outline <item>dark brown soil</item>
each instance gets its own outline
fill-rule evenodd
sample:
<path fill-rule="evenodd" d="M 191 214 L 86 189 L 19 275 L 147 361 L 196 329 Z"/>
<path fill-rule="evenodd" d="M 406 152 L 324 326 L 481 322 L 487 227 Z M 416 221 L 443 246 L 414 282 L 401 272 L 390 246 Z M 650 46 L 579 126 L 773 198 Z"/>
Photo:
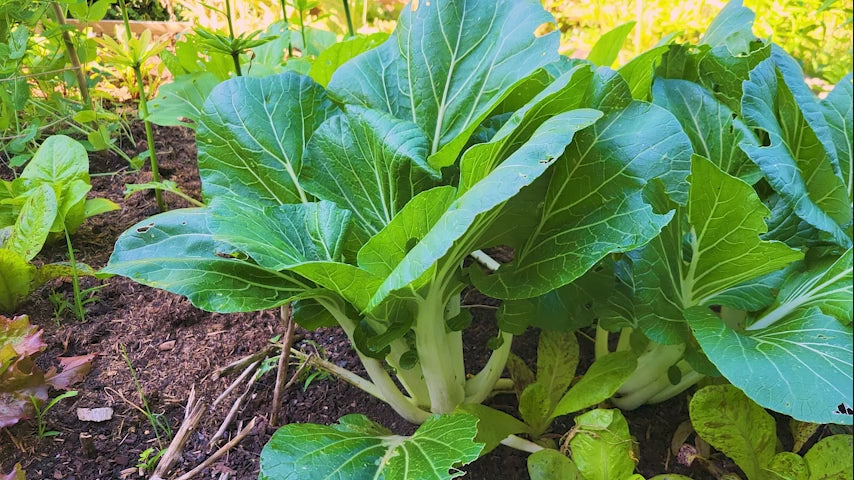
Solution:
<path fill-rule="evenodd" d="M 97 294 L 98 300 L 89 305 L 85 322 L 78 322 L 68 312 L 56 320 L 49 294 L 57 293 L 71 299 L 71 284 L 57 280 L 40 289 L 17 311 L 45 330 L 44 337 L 50 348 L 39 360 L 45 366 L 56 364 L 56 357 L 97 353 L 92 372 L 76 387 L 80 395 L 62 401 L 45 416 L 48 429 L 60 432 L 57 437 L 37 439 L 32 421 L 24 421 L 0 433 L 0 472 L 8 471 L 19 461 L 30 479 L 54 479 L 85 480 L 142 477 L 134 468 L 142 451 L 159 445 L 146 418 L 132 405 L 141 403 L 139 394 L 122 351 L 126 351 L 152 412 L 163 415 L 174 432 L 180 427 L 190 390 L 209 405 L 237 376 L 214 379 L 214 370 L 263 348 L 282 329 L 277 311 L 226 315 L 203 312 L 191 306 L 186 299 L 117 277 L 107 280 Z M 145 192 L 123 199 L 124 184 L 149 181 L 150 171 L 93 176 L 93 196 L 108 197 L 123 208 L 88 220 L 73 237 L 78 259 L 98 269 L 106 264 L 117 236 L 132 224 L 157 212 L 152 195 Z M 293 386 L 285 395 L 284 422 L 333 423 L 344 414 L 363 413 L 399 434 L 411 433 L 415 428 L 399 418 L 389 407 L 346 383 L 331 379 L 315 379 L 304 391 L 301 384 Z M 688 418 L 685 395 L 660 405 L 625 413 L 640 449 L 638 472 L 648 477 L 665 472 L 686 474 L 696 479 L 713 478 L 696 464 L 690 470 L 678 464 L 669 452 L 671 439 L 678 425 Z M 257 417 L 259 423 L 249 436 L 197 478 L 257 479 L 260 451 L 274 430 L 268 423 L 275 375 L 269 372 L 253 385 L 247 400 L 225 437 L 232 438 L 239 426 Z M 195 160 L 195 144 L 192 130 L 157 128 L 155 132 L 163 177 L 177 182 L 188 194 L 198 198 L 200 185 Z M 465 469 L 472 479 L 527 479 L 526 454 L 502 446 Z M 207 457 L 207 444 L 220 425 L 232 403 L 241 392 L 237 391 L 206 414 L 197 433 L 190 440 L 173 473 L 185 473 Z M 299 346 L 311 340 L 322 346 L 330 360 L 357 373 L 364 373 L 345 336 L 336 328 L 310 332 L 298 329 Z M 466 337 L 468 363 L 481 365 L 489 355 L 484 343 L 496 332 L 491 308 L 473 308 L 475 320 Z M 533 365 L 536 353 L 537 332 L 530 332 L 515 339 L 512 350 Z M 91 172 L 106 173 L 125 169 L 126 164 L 112 154 L 92 154 Z M 112 420 L 102 423 L 80 422 L 75 409 L 111 406 L 115 412 Z M 48 247 L 37 261 L 66 261 L 64 245 Z M 82 451 L 79 440 L 80 433 L 92 434 L 97 455 L 89 459 Z M 508 395 L 492 399 L 493 406 L 512 412 L 516 400 Z M 554 431 L 562 434 L 572 427 L 571 417 L 557 420 Z M 146 148 L 142 140 L 135 146 L 126 141 L 125 150 L 132 155 Z M 188 206 L 183 200 L 167 196 L 171 209 Z M 580 336 L 585 358 L 591 358 L 592 344 Z M 83 287 L 95 286 L 102 282 L 85 278 Z M 491 302 L 472 293 L 471 303 Z M 132 129 L 138 140 L 144 138 L 138 124 Z M 11 172 L 0 170 L 0 174 L 7 179 Z"/>

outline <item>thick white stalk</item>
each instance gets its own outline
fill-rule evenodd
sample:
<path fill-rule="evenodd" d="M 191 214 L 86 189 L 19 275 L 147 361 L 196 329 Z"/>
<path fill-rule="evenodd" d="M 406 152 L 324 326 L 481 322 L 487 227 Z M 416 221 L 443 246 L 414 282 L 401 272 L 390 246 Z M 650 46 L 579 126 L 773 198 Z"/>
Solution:
<path fill-rule="evenodd" d="M 454 344 L 445 330 L 445 302 L 440 291 L 430 291 L 423 301 L 419 302 L 415 329 L 416 347 L 422 370 L 430 397 L 431 411 L 439 414 L 450 413 L 465 399 L 465 376 L 459 376 L 458 362 L 462 359 L 462 349 L 452 348 Z M 460 332 L 450 332 L 455 335 Z"/>
<path fill-rule="evenodd" d="M 510 353 L 513 335 L 502 331 L 503 343 L 499 348 L 493 351 L 487 363 L 481 371 L 471 378 L 467 380 L 465 387 L 466 394 L 465 403 L 474 404 L 482 403 L 494 390 L 499 379 L 505 368 Z M 512 389 L 512 380 L 510 386 Z"/>
<path fill-rule="evenodd" d="M 541 446 L 523 438 L 519 437 L 515 435 L 510 435 L 502 440 L 501 444 L 518 450 L 523 451 L 530 453 L 535 453 L 541 450 L 544 450 L 545 448 Z"/>
<path fill-rule="evenodd" d="M 420 364 L 416 364 L 410 369 L 404 369 L 400 366 L 399 361 L 401 355 L 407 352 L 409 348 L 401 338 L 391 343 L 391 352 L 386 361 L 396 370 L 396 376 L 414 402 L 423 409 L 429 410 L 429 395 Z"/>
<path fill-rule="evenodd" d="M 649 345 L 646 351 L 638 358 L 636 370 L 628 380 L 617 391 L 624 396 L 641 389 L 646 385 L 653 382 L 663 374 L 666 377 L 668 369 L 680 360 L 684 352 L 685 348 L 685 344 L 669 345 L 663 345 L 650 341 Z"/>

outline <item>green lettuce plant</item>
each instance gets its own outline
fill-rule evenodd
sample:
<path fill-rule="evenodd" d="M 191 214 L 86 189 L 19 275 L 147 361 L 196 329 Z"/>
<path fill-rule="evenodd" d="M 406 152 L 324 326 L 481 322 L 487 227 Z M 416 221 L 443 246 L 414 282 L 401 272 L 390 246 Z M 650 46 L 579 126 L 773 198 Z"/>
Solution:
<path fill-rule="evenodd" d="M 537 36 L 534 30 L 553 19 L 534 1 L 468 1 L 419 2 L 404 10 L 396 31 L 386 42 L 340 66 L 324 89 L 309 78 L 291 72 L 263 78 L 233 78 L 217 86 L 206 100 L 198 121 L 197 140 L 204 207 L 160 214 L 134 226 L 121 236 L 105 271 L 186 296 L 199 308 L 222 312 L 261 310 L 293 302 L 295 319 L 305 328 L 340 324 L 355 347 L 369 378 L 343 373 L 349 381 L 391 405 L 404 418 L 422 426 L 413 438 L 395 437 L 363 417 L 345 417 L 336 427 L 288 426 L 278 432 L 262 456 L 262 476 L 275 478 L 315 460 L 312 477 L 341 467 L 357 475 L 391 475 L 410 456 L 412 441 L 434 441 L 454 431 L 455 444 L 432 452 L 433 471 L 422 460 L 410 465 L 407 478 L 447 478 L 449 467 L 474 459 L 483 447 L 505 442 L 531 451 L 543 448 L 513 435 L 520 423 L 480 421 L 478 405 L 493 392 L 507 363 L 513 334 L 503 329 L 490 343 L 492 355 L 480 371 L 466 371 L 462 334 L 472 318 L 460 305 L 460 292 L 470 284 L 469 274 L 492 291 L 515 293 L 520 298 L 534 297 L 575 281 L 611 253 L 632 250 L 654 238 L 686 200 L 691 144 L 676 119 L 661 107 L 632 99 L 631 88 L 617 73 L 559 57 L 556 33 Z M 518 264 L 488 275 L 461 266 L 470 254 L 497 244 L 515 247 Z M 371 453 L 349 463 L 360 445 Z M 316 441 L 297 443 L 310 433 Z"/>
<path fill-rule="evenodd" d="M 86 199 L 90 187 L 88 169 L 88 156 L 83 146 L 68 137 L 58 135 L 47 138 L 19 177 L 12 181 L 0 181 L 0 268 L 0 311 L 12 312 L 31 291 L 49 279 L 69 275 L 76 279 L 77 274 L 94 274 L 90 268 L 81 264 L 50 264 L 37 267 L 30 263 L 47 241 L 64 237 L 71 252 L 70 236 L 88 217 L 120 208 L 111 201 L 99 198 Z"/>

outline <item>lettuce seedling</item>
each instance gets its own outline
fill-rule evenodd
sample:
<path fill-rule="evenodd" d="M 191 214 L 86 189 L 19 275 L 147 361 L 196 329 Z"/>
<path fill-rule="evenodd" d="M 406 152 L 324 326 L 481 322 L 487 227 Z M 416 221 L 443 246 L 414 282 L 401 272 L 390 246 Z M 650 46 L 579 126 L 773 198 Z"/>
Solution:
<path fill-rule="evenodd" d="M 558 33 L 534 35 L 551 18 L 536 1 L 443 1 L 417 2 L 404 10 L 394 34 L 384 43 L 340 66 L 325 89 L 310 79 L 292 72 L 261 78 L 233 78 L 218 85 L 207 99 L 198 122 L 197 139 L 203 200 L 207 206 L 161 214 L 137 224 L 121 236 L 105 271 L 186 296 L 198 307 L 219 312 L 252 311 L 294 303 L 294 318 L 305 328 L 339 324 L 351 340 L 369 378 L 350 377 L 360 388 L 390 404 L 403 418 L 426 427 L 433 414 L 456 414 L 470 443 L 477 418 L 454 411 L 462 407 L 476 407 L 491 394 L 507 362 L 513 334 L 505 330 L 490 342 L 493 354 L 479 372 L 466 369 L 462 331 L 472 318 L 460 305 L 460 293 L 470 284 L 469 271 L 491 292 L 511 292 L 519 298 L 533 297 L 574 281 L 611 253 L 635 249 L 657 236 L 686 198 L 691 145 L 676 119 L 662 108 L 632 98 L 630 87 L 617 73 L 558 56 Z M 517 263 L 489 276 L 462 266 L 472 252 L 498 245 L 510 245 L 517 251 Z M 333 428 L 381 437 L 382 446 L 393 440 L 360 420 Z M 263 454 L 262 473 L 280 462 L 282 439 Z M 314 427 L 293 427 L 281 434 L 292 439 Z M 513 430 L 489 436 L 495 445 Z M 323 449 L 326 440 L 305 447 Z M 389 449 L 386 460 L 401 450 Z"/>
<path fill-rule="evenodd" d="M 91 188 L 88 171 L 88 156 L 83 146 L 68 137 L 57 135 L 45 140 L 18 179 L 0 182 L 0 311 L 12 312 L 29 293 L 48 280 L 62 276 L 75 275 L 91 275 L 95 273 L 87 265 L 49 264 L 37 268 L 29 262 L 41 251 L 45 243 L 55 238 L 64 237 L 78 228 L 86 218 L 120 208 L 108 199 L 87 199 L 86 195 Z"/>

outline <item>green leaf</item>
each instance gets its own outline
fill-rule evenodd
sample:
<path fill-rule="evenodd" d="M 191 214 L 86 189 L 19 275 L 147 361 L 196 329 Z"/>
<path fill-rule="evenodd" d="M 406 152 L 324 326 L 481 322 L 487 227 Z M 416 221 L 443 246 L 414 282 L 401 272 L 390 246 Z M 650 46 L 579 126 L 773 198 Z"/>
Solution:
<path fill-rule="evenodd" d="M 112 211 L 119 210 L 121 207 L 115 203 L 105 198 L 94 198 L 92 199 L 86 199 L 84 206 L 84 214 L 86 218 L 88 218 Z"/>
<path fill-rule="evenodd" d="M 353 214 L 356 225 L 370 237 L 385 227 L 414 195 L 439 184 L 441 176 L 426 163 L 429 146 L 425 135 L 416 124 L 405 120 L 399 120 L 385 113 L 353 106 L 343 115 L 334 116 L 322 124 L 312 137 L 306 148 L 300 177 L 306 190 L 321 199 L 332 201 L 340 207 L 349 209 Z"/>
<path fill-rule="evenodd" d="M 730 0 L 713 21 L 701 38 L 700 43 L 714 47 L 725 46 L 733 57 L 750 52 L 750 43 L 755 40 L 752 30 L 755 15 L 753 11 L 743 6 L 741 0 Z"/>
<path fill-rule="evenodd" d="M 574 332 L 541 331 L 537 351 L 537 382 L 544 385 L 549 395 L 548 405 L 550 409 L 555 407 L 568 388 L 574 378 L 579 359 L 579 346 Z"/>
<path fill-rule="evenodd" d="M 731 110 L 715 98 L 710 92 L 693 82 L 682 80 L 657 79 L 653 86 L 653 102 L 665 108 L 675 116 L 690 139 L 695 153 L 709 160 L 725 172 L 741 179 L 750 184 L 756 183 L 762 175 L 758 168 L 738 146 L 741 144 L 758 146 L 758 141 L 755 136 Z"/>
<path fill-rule="evenodd" d="M 744 472 L 749 480 L 758 480 L 763 478 L 763 468 L 771 463 L 777 444 L 775 421 L 772 416 L 746 396 L 740 389 L 730 385 L 714 385 L 705 387 L 694 394 L 689 405 L 689 413 L 693 427 L 701 438 L 732 459 Z"/>
<path fill-rule="evenodd" d="M 605 480 L 624 479 L 630 477 L 634 471 L 635 465 L 632 450 L 632 441 L 627 422 L 619 410 L 615 409 L 608 410 L 596 409 L 575 417 L 576 432 L 569 443 L 576 464 L 584 479 L 589 480 Z"/>
<path fill-rule="evenodd" d="M 163 126 L 185 126 L 195 129 L 203 114 L 202 110 L 207 97 L 221 81 L 217 76 L 209 72 L 196 72 L 175 77 L 174 81 L 160 87 L 157 96 L 148 102 L 148 115 L 144 120 Z"/>
<path fill-rule="evenodd" d="M 43 182 L 57 185 L 68 184 L 75 180 L 82 180 L 89 184 L 88 168 L 89 168 L 88 156 L 84 147 L 78 142 L 64 135 L 54 135 L 47 138 L 41 145 L 34 156 L 21 173 L 21 178 L 35 182 Z"/>
<path fill-rule="evenodd" d="M 309 261 L 340 261 L 342 254 L 343 241 L 349 222 L 350 212 L 339 209 L 330 202 L 299 204 L 288 204 L 264 208 L 221 197 L 213 200 L 209 206 L 209 228 L 214 240 L 226 243 L 249 255 L 260 267 L 274 271 L 281 271 Z"/>
<path fill-rule="evenodd" d="M 790 264 L 790 266 L 772 273 L 746 281 L 738 285 L 727 289 L 709 300 L 708 304 L 725 306 L 748 312 L 754 312 L 767 308 L 775 302 L 779 289 L 787 275 L 795 264 Z"/>
<path fill-rule="evenodd" d="M 742 181 L 726 174 L 708 160 L 696 155 L 693 159 L 687 216 L 688 231 L 682 232 L 683 219 L 677 217 L 658 238 L 642 249 L 630 254 L 634 263 L 638 317 L 641 328 L 654 341 L 667 344 L 679 342 L 689 334 L 681 312 L 691 306 L 708 304 L 714 297 L 732 287 L 775 271 L 802 257 L 801 253 L 779 242 L 762 241 L 759 236 L 767 230 L 763 219 L 769 213 L 753 189 Z M 683 237 L 687 234 L 686 248 L 690 248 L 689 262 L 683 262 Z"/>
<path fill-rule="evenodd" d="M 614 283 L 613 269 L 599 265 L 591 269 L 581 277 L 569 284 L 537 297 L 525 299 L 503 301 L 496 314 L 500 331 L 520 335 L 530 326 L 552 331 L 571 331 L 591 325 L 597 316 L 597 309 L 603 304 L 607 303 L 609 297 L 614 291 Z"/>
<path fill-rule="evenodd" d="M 741 112 L 741 102 L 743 95 L 743 82 L 747 80 L 752 69 L 764 60 L 770 57 L 773 44 L 756 42 L 748 54 L 736 56 L 732 55 L 726 46 L 717 47 L 700 54 L 699 60 L 695 58 L 690 62 L 697 62 L 697 78 L 685 78 L 689 80 L 696 81 L 701 84 L 708 90 L 714 92 L 717 98 L 735 112 Z"/>
<path fill-rule="evenodd" d="M 198 160 L 204 198 L 208 200 L 219 195 L 255 200 L 258 204 L 271 205 L 300 202 L 304 195 L 298 179 L 304 148 L 310 137 L 320 124 L 336 110 L 323 89 L 307 77 L 288 72 L 280 75 L 261 78 L 239 77 L 223 82 L 212 91 L 205 103 L 197 132 Z"/>
<path fill-rule="evenodd" d="M 329 84 L 330 94 L 340 102 L 385 111 L 400 119 L 411 120 L 426 133 L 430 146 L 429 163 L 436 168 L 452 165 L 475 129 L 512 89 L 538 68 L 557 60 L 558 32 L 537 37 L 534 32 L 541 24 L 552 22 L 552 18 L 536 1 L 494 0 L 436 0 L 411 4 L 414 8 L 404 8 L 396 28 L 388 41 L 346 63 L 335 72 Z"/>
<path fill-rule="evenodd" d="M 667 44 L 663 44 L 654 47 L 633 58 L 628 62 L 616 71 L 624 78 L 630 89 L 633 98 L 637 100 L 648 101 L 650 98 L 650 91 L 656 69 L 661 62 L 662 57 L 671 47 Z"/>
<path fill-rule="evenodd" d="M 32 191 L 22 207 L 9 237 L 2 246 L 14 252 L 26 261 L 32 260 L 41 250 L 49 235 L 57 214 L 57 200 L 53 188 L 47 184 L 43 184 Z"/>
<path fill-rule="evenodd" d="M 334 327 L 339 325 L 337 321 L 327 309 L 312 299 L 308 298 L 295 301 L 291 304 L 292 308 L 291 314 L 293 319 L 303 328 L 307 330 L 313 330 L 324 327 Z"/>
<path fill-rule="evenodd" d="M 623 351 L 610 353 L 597 359 L 588 369 L 580 381 L 573 386 L 560 400 L 551 416 L 555 417 L 572 413 L 597 404 L 610 398 L 635 371 L 637 367 L 637 358 L 635 354 L 629 351 Z"/>
<path fill-rule="evenodd" d="M 80 180 L 74 180 L 67 184 L 63 184 L 60 192 L 58 195 L 58 212 L 51 230 L 53 232 L 60 232 L 64 229 L 73 234 L 85 220 L 86 196 L 92 188 L 88 181 Z"/>
<path fill-rule="evenodd" d="M 818 442 L 804 455 L 804 459 L 809 469 L 809 480 L 849 480 L 854 478 L 854 467 L 850 453 L 852 449 L 852 435 L 834 435 L 824 438 Z"/>
<path fill-rule="evenodd" d="M 567 457 L 558 451 L 551 449 L 545 449 L 534 453 L 528 457 L 527 463 L 528 471 L 531 480 L 584 480 L 576 465 Z"/>
<path fill-rule="evenodd" d="M 482 292 L 493 297 L 508 299 L 527 298 L 543 294 L 577 279 L 609 253 L 629 251 L 654 239 L 673 214 L 657 214 L 647 197 L 661 184 L 666 191 L 661 194 L 684 204 L 686 186 L 684 180 L 688 172 L 691 146 L 675 118 L 660 107 L 635 101 L 628 107 L 605 116 L 591 128 L 578 133 L 566 152 L 556 163 L 540 219 L 526 243 L 516 250 L 516 259 L 489 276 L 474 274 L 473 281 Z"/>
<path fill-rule="evenodd" d="M 512 434 L 525 433 L 529 432 L 529 427 L 524 423 L 512 416 L 504 412 L 479 404 L 462 404 L 455 411 L 462 412 L 477 417 L 478 421 L 478 432 L 475 438 L 475 442 L 484 444 L 483 450 L 479 453 L 481 457 L 491 451 L 498 446 L 500 442 Z"/>
<path fill-rule="evenodd" d="M 615 62 L 629 34 L 633 29 L 636 23 L 635 21 L 630 21 L 616 27 L 600 36 L 587 56 L 587 60 L 591 62 L 596 66 L 609 67 Z"/>
<path fill-rule="evenodd" d="M 726 378 L 760 405 L 791 416 L 799 420 L 820 423 L 852 423 L 851 416 L 837 414 L 838 403 L 854 404 L 854 392 L 852 388 L 852 335 L 850 327 L 844 327 L 835 318 L 822 314 L 818 307 L 797 310 L 769 327 L 754 331 L 738 332 L 725 325 L 714 313 L 705 308 L 699 307 L 685 311 L 685 316 L 704 352 Z"/>
<path fill-rule="evenodd" d="M 315 480 L 319 478 L 345 478 L 349 480 L 394 480 L 398 479 L 417 480 L 443 480 L 459 477 L 463 472 L 451 471 L 454 466 L 471 462 L 478 457 L 483 445 L 473 441 L 477 432 L 477 419 L 469 414 L 457 413 L 449 415 L 431 417 L 410 437 L 395 435 L 362 415 L 349 415 L 342 417 L 337 425 L 291 424 L 279 429 L 262 451 L 260 480 L 288 479 L 297 480 Z"/>
<path fill-rule="evenodd" d="M 521 415 L 524 420 L 531 428 L 532 435 L 535 437 L 541 436 L 547 429 L 550 423 L 550 414 L 552 410 L 551 399 L 551 393 L 546 384 L 538 381 L 525 387 L 520 396 L 518 408 Z"/>
<path fill-rule="evenodd" d="M 800 456 L 791 452 L 780 452 L 773 457 L 770 464 L 766 467 L 766 471 L 770 472 L 771 478 L 782 480 L 809 480 L 809 470 L 804 459 Z"/>
<path fill-rule="evenodd" d="M 797 309 L 813 306 L 818 306 L 824 314 L 832 316 L 847 326 L 852 323 L 852 297 L 854 293 L 852 286 L 852 249 L 850 248 L 838 259 L 824 259 L 807 271 L 793 274 L 781 286 L 777 300 L 768 313 L 760 317 L 756 322 L 773 323 L 777 319 L 782 318 Z"/>
<path fill-rule="evenodd" d="M 854 100 L 854 88 L 852 84 L 854 77 L 850 73 L 841 80 L 821 103 L 822 109 L 830 130 L 836 150 L 842 177 L 847 188 L 849 199 L 854 198 L 854 163 L 852 163 L 852 155 L 854 151 L 854 136 L 852 132 L 854 128 L 854 116 L 852 104 Z"/>
<path fill-rule="evenodd" d="M 601 116 L 600 112 L 588 109 L 578 109 L 551 118 L 543 123 L 525 144 L 518 149 L 486 177 L 456 199 L 433 227 L 392 271 L 369 303 L 374 307 L 393 291 L 403 288 L 418 278 L 453 248 L 456 257 L 461 259 L 475 249 L 471 232 L 479 230 L 478 223 L 491 220 L 482 215 L 491 211 L 511 198 L 541 175 L 563 151 L 577 131 L 590 125 Z"/>
<path fill-rule="evenodd" d="M 826 149 L 806 118 L 809 111 L 803 111 L 775 66 L 774 58 L 764 61 L 751 71 L 749 81 L 745 82 L 742 109 L 746 124 L 752 128 L 762 129 L 768 135 L 770 144 L 766 146 L 742 145 L 742 149 L 762 170 L 771 186 L 793 209 L 796 214 L 816 228 L 830 234 L 834 242 L 845 247 L 851 246 L 852 242 L 843 227 L 851 224 L 851 208 L 846 188 L 841 179 L 834 172 L 833 165 Z"/>
<path fill-rule="evenodd" d="M 196 306 L 204 310 L 220 312 L 254 311 L 276 307 L 311 288 L 294 276 L 267 270 L 256 265 L 233 257 L 231 248 L 215 241 L 209 227 L 210 215 L 206 209 L 181 209 L 154 216 L 135 225 L 120 236 L 109 262 L 102 272 L 125 276 L 143 284 L 185 296 Z"/>
<path fill-rule="evenodd" d="M 324 50 L 312 63 L 308 75 L 319 84 L 325 87 L 329 84 L 333 74 L 336 70 L 348 61 L 356 56 L 374 48 L 386 41 L 390 35 L 386 33 L 381 32 L 368 35 L 358 35 L 355 37 L 349 38 L 335 44 Z"/>
<path fill-rule="evenodd" d="M 31 282 L 36 269 L 27 262 L 27 261 L 16 253 L 4 248 L 0 248 L 0 311 L 10 313 L 14 312 L 19 303 L 29 295 Z"/>
<path fill-rule="evenodd" d="M 511 352 L 509 355 L 506 367 L 513 381 L 513 385 L 517 398 L 520 397 L 525 388 L 529 385 L 533 384 L 536 380 L 535 374 L 527 365 L 524 360 Z"/>

